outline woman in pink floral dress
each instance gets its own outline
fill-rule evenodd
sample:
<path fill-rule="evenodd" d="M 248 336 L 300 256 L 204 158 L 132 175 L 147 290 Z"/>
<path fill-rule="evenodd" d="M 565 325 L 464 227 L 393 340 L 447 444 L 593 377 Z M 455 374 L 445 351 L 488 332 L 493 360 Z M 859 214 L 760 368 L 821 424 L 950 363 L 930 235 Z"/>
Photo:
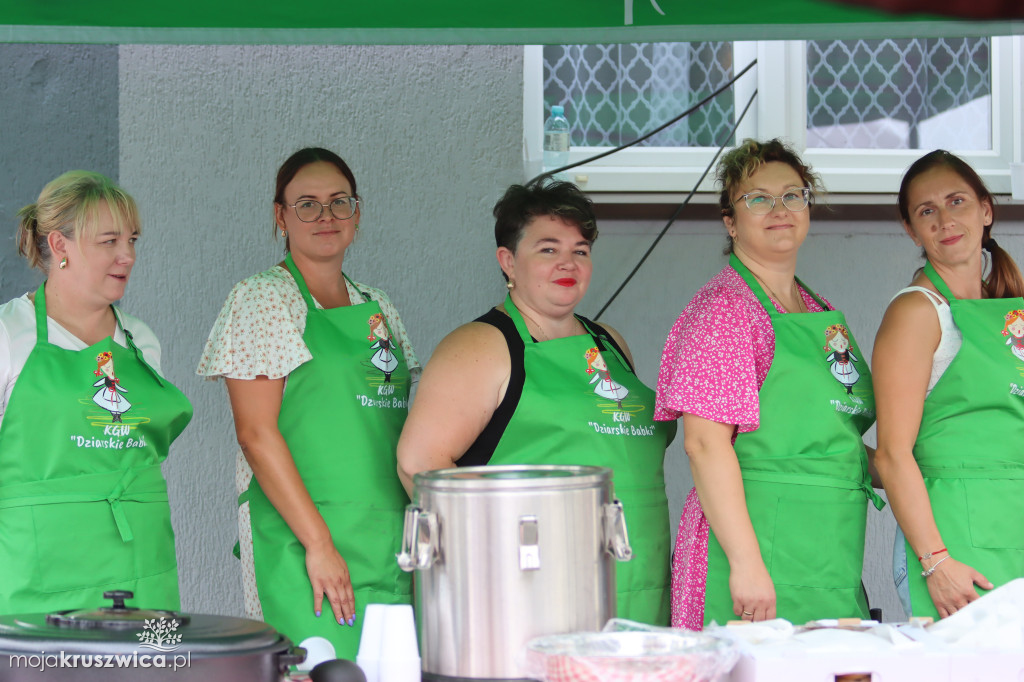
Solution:
<path fill-rule="evenodd" d="M 846 326 L 843 315 L 795 277 L 797 255 L 809 228 L 809 205 L 819 184 L 817 176 L 784 143 L 746 141 L 723 158 L 716 173 L 722 189 L 720 204 L 729 239 L 730 264 L 697 292 L 668 335 L 659 375 L 655 419 L 682 419 L 685 445 L 695 483 L 682 513 L 673 562 L 672 625 L 697 630 L 713 621 L 721 623 L 738 616 L 750 621 L 782 617 L 800 623 L 813 618 L 867 616 L 866 602 L 860 582 L 867 500 L 882 503 L 872 489 L 861 435 L 874 420 L 870 373 L 865 362 L 856 360 L 858 377 L 845 385 L 831 373 L 827 342 L 830 327 Z M 851 335 L 851 359 L 864 357 Z"/>

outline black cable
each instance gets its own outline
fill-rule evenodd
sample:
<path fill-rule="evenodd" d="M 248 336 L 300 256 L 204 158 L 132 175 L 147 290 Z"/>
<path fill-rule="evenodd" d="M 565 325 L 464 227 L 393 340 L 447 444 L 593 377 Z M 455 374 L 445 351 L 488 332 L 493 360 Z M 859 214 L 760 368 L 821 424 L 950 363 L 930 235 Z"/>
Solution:
<path fill-rule="evenodd" d="M 755 58 L 751 63 L 718 89 L 687 110 L 641 137 L 633 141 L 602 153 L 568 165 L 542 173 L 530 180 L 527 184 L 531 184 L 546 177 L 550 177 L 558 173 L 586 164 L 613 154 L 644 141 L 661 131 L 696 111 L 730 87 L 758 62 Z"/>
<path fill-rule="evenodd" d="M 623 282 L 605 304 L 592 319 L 599 320 L 601 316 L 631 280 L 678 217 L 682 211 L 688 204 L 716 162 L 718 158 L 735 133 L 757 95 L 757 90 L 755 89 L 736 122 L 704 171 L 687 196 L 673 214 L 642 257 Z"/>

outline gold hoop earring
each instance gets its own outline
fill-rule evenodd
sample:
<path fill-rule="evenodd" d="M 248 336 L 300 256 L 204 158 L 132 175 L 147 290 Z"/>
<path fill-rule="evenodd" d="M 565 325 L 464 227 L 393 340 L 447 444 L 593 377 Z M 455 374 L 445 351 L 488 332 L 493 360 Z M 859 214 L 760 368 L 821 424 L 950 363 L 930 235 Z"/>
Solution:
<path fill-rule="evenodd" d="M 58 268 L 62 270 L 66 269 L 68 262 L 68 261 L 67 257 L 63 257 L 61 261 L 59 263 Z"/>

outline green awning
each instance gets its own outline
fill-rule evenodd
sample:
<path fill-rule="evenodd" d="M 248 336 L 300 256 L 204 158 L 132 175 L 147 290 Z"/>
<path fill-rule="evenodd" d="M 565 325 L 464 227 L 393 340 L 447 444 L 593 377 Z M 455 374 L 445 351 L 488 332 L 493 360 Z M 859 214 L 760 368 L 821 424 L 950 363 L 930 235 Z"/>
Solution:
<path fill-rule="evenodd" d="M 970 21 L 925 15 L 894 15 L 833 0 L 482 0 L 375 0 L 343 3 L 337 0 L 299 0 L 291 2 L 240 0 L 178 0 L 172 3 L 137 0 L 0 0 L 0 42 L 152 43 L 205 44 L 545 44 L 711 40 L 817 39 L 1005 35 L 1024 33 L 1024 20 Z"/>

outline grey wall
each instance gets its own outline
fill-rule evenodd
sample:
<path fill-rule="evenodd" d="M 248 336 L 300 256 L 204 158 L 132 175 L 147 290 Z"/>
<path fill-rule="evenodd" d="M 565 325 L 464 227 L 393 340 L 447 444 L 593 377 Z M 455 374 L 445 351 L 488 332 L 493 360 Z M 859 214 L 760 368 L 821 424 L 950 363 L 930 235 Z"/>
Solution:
<path fill-rule="evenodd" d="M 238 566 L 230 551 L 236 536 L 233 474 L 236 449 L 226 396 L 220 384 L 201 380 L 193 374 L 207 333 L 232 284 L 281 260 L 283 248 L 272 236 L 271 201 L 275 168 L 296 148 L 318 144 L 338 151 L 353 166 L 364 202 L 361 234 L 345 260 L 351 276 L 386 289 L 398 306 L 423 361 L 446 333 L 501 300 L 504 290 L 493 255 L 490 208 L 508 183 L 521 181 L 522 51 L 517 47 L 240 47 L 144 46 L 101 47 L 0 45 L 0 75 L 5 101 L 0 110 L 0 211 L 6 218 L 37 195 L 43 183 L 69 167 L 88 167 L 117 177 L 139 202 L 145 227 L 125 307 L 151 324 L 164 345 L 163 370 L 194 402 L 195 420 L 175 444 L 167 465 L 181 571 L 184 609 L 236 615 L 242 611 Z M 811 234 L 801 252 L 799 274 L 846 313 L 863 349 L 868 352 L 887 301 L 919 264 L 913 247 L 885 212 L 867 220 L 842 213 L 815 215 Z M 642 271 L 602 318 L 626 334 L 642 379 L 653 385 L 666 333 L 693 293 L 725 264 L 721 223 L 701 211 L 677 224 Z M 592 316 L 634 265 L 662 222 L 632 217 L 604 220 L 594 252 L 596 274 L 581 311 Z M 894 522 L 887 511 L 872 514 L 865 578 L 873 600 L 892 620 L 900 617 L 888 566 Z M 679 436 L 666 457 L 673 520 L 677 518 L 691 481 Z M 8 245 L 0 250 L 0 288 L 5 299 L 23 293 L 29 278 Z M 1019 221 L 998 227 L 999 241 L 1020 261 L 1024 254 L 1024 224 Z"/>
<path fill-rule="evenodd" d="M 35 200 L 46 183 L 65 171 L 79 168 L 96 171 L 116 179 L 118 172 L 118 97 L 117 50 L 116 46 L 74 45 L 33 45 L 0 43 L 0 179 L 0 281 L 0 301 L 6 301 L 37 285 L 42 279 L 41 272 L 32 273 L 17 253 L 15 239 L 16 211 Z"/>

